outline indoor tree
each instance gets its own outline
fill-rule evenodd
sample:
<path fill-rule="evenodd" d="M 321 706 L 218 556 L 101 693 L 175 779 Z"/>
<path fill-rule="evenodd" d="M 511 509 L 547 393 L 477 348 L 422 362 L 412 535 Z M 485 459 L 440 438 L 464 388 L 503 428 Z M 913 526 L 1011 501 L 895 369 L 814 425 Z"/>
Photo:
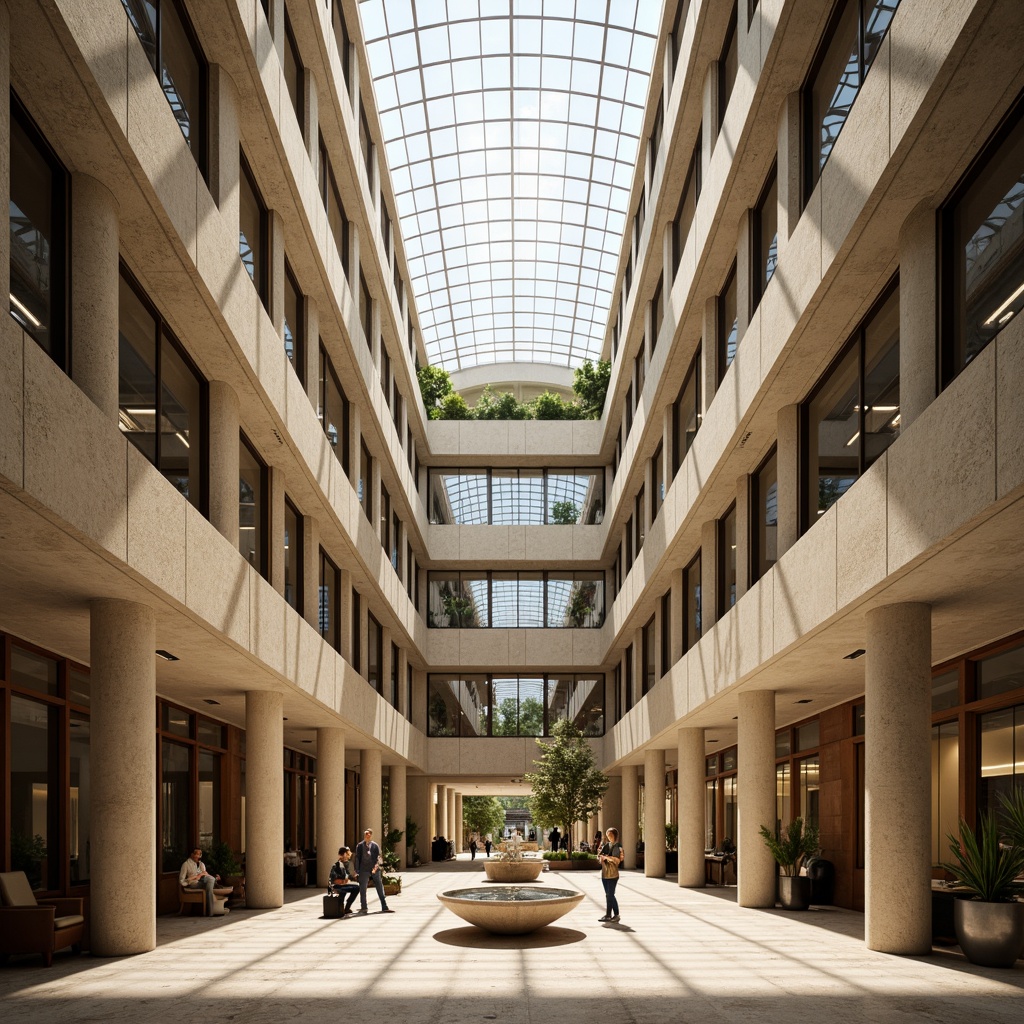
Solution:
<path fill-rule="evenodd" d="M 541 749 L 540 757 L 534 762 L 536 770 L 523 776 L 532 788 L 534 813 L 540 821 L 557 823 L 570 838 L 570 855 L 572 851 L 571 840 L 573 822 L 587 820 L 596 813 L 609 783 L 608 777 L 597 768 L 592 747 L 575 724 L 567 719 L 561 719 L 552 728 L 553 742 L 537 741 Z"/>

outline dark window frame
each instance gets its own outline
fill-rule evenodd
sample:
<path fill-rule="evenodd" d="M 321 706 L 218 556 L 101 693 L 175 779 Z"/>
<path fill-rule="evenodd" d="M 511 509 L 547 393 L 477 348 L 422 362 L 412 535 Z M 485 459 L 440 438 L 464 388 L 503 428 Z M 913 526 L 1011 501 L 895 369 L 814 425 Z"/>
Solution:
<path fill-rule="evenodd" d="M 253 195 L 259 210 L 260 232 L 257 270 L 256 279 L 251 279 L 265 309 L 269 312 L 270 306 L 270 295 L 272 290 L 270 256 L 271 249 L 269 234 L 270 220 L 267 205 L 244 152 L 240 146 L 240 178 L 244 178 Z"/>
<path fill-rule="evenodd" d="M 269 580 L 270 576 L 270 520 L 269 467 L 256 448 L 246 435 L 243 429 L 239 429 L 239 444 L 245 447 L 256 463 L 260 478 L 260 510 L 262 526 L 258 540 L 257 556 L 260 564 L 252 567 L 265 579 Z"/>
<path fill-rule="evenodd" d="M 763 239 L 763 222 L 765 205 L 774 187 L 777 205 L 777 158 L 773 163 L 756 202 L 751 220 L 750 271 L 750 316 L 756 311 L 770 281 L 764 281 L 766 267 L 761 261 Z M 778 218 L 776 205 L 776 227 L 775 238 L 778 239 Z M 772 278 L 777 268 L 778 250 L 776 245 L 776 266 L 772 272 Z"/>

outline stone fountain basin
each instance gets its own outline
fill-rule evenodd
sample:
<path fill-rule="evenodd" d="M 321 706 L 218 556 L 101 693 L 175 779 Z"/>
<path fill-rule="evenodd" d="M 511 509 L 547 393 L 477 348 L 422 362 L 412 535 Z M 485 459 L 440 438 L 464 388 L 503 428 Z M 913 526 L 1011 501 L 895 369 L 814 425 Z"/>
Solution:
<path fill-rule="evenodd" d="M 571 890 L 516 886 L 512 885 L 457 889 L 437 894 L 439 901 L 449 910 L 467 922 L 494 934 L 526 934 L 551 924 L 574 908 L 583 899 L 584 893 Z"/>
<path fill-rule="evenodd" d="M 484 866 L 487 877 L 491 881 L 509 884 L 537 881 L 544 868 L 544 861 L 540 859 L 528 859 L 519 861 L 485 861 Z"/>

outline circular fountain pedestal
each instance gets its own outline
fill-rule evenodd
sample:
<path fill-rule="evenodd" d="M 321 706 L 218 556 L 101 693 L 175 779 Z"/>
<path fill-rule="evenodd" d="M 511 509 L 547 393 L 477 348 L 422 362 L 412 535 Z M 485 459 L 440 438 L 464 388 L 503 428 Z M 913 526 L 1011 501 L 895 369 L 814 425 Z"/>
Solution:
<path fill-rule="evenodd" d="M 572 890 L 514 886 L 490 886 L 479 888 L 458 889 L 438 894 L 438 899 L 446 908 L 471 924 L 494 934 L 526 934 L 551 924 L 574 908 L 583 898 L 583 893 Z"/>
<path fill-rule="evenodd" d="M 490 881 L 508 884 L 536 881 L 543 871 L 545 862 L 540 859 L 526 859 L 518 861 L 487 860 L 483 863 L 487 877 Z"/>

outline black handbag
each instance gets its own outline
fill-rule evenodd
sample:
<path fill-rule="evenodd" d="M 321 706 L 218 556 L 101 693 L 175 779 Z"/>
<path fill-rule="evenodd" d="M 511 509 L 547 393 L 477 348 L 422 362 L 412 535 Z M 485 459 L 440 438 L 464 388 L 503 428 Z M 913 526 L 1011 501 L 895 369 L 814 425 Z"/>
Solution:
<path fill-rule="evenodd" d="M 323 918 L 340 918 L 342 915 L 342 908 L 344 901 L 340 896 L 332 895 L 323 895 Z"/>

